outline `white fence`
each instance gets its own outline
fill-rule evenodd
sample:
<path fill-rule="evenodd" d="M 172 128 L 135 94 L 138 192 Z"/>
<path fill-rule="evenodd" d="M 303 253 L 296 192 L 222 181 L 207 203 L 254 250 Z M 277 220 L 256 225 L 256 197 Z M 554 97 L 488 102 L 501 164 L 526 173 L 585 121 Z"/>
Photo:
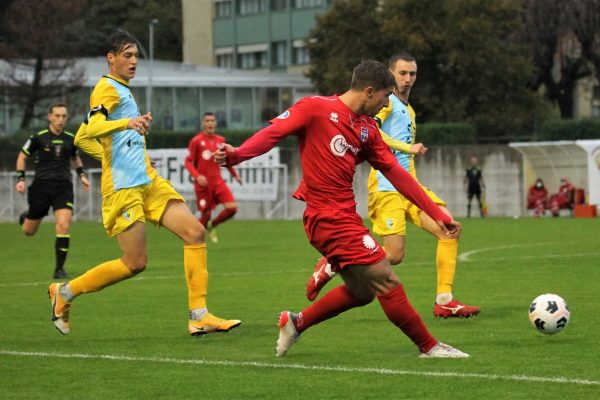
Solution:
<path fill-rule="evenodd" d="M 274 148 L 271 152 L 235 167 L 243 182 L 241 186 L 230 177 L 229 172 L 222 168 L 223 176 L 231 189 L 241 211 L 245 208 L 252 208 L 251 217 L 260 219 L 289 218 L 288 169 L 287 165 L 279 163 L 279 148 Z M 196 200 L 193 188 L 193 181 L 184 166 L 187 149 L 158 149 L 160 150 L 149 150 L 149 157 L 156 162 L 156 168 L 160 175 L 171 181 L 176 190 L 186 198 L 191 209 L 196 212 Z M 92 187 L 87 193 L 83 190 L 78 178 L 73 176 L 75 198 L 74 205 L 74 220 L 84 220 L 101 221 L 101 217 L 100 169 L 89 169 L 88 176 Z M 0 222 L 16 222 L 19 214 L 27 210 L 28 206 L 26 196 L 15 191 L 16 178 L 14 172 L 0 172 Z M 33 173 L 29 172 L 26 176 L 26 184 L 30 184 L 33 178 Z"/>

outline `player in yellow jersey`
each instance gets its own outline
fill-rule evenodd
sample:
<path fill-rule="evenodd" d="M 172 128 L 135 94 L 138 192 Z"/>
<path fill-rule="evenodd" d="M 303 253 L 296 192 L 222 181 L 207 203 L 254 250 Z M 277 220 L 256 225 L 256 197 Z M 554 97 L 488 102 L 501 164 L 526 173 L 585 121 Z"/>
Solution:
<path fill-rule="evenodd" d="M 109 74 L 100 79 L 90 97 L 91 110 L 86 121 L 78 130 L 75 140 L 77 146 L 102 162 L 102 178 L 101 182 L 103 223 L 109 236 L 116 237 L 122 252 L 122 257 L 100 264 L 65 284 L 55 283 L 48 286 L 54 325 L 64 335 L 70 332 L 70 311 L 71 301 L 81 294 L 95 292 L 141 273 L 147 266 L 147 250 L 145 222 L 164 227 L 183 240 L 183 250 L 185 277 L 188 289 L 189 317 L 188 328 L 189 334 L 196 335 L 229 330 L 240 325 L 242 321 L 221 319 L 208 312 L 206 302 L 208 277 L 204 228 L 190 211 L 183 198 L 172 187 L 170 183 L 158 175 L 150 163 L 146 149 L 145 137 L 152 121 L 151 113 L 141 115 L 129 87 L 129 82 L 135 75 L 139 57 L 137 41 L 124 31 L 119 30 L 109 37 L 106 50 Z"/>
<path fill-rule="evenodd" d="M 433 235 L 438 241 L 436 258 L 437 274 L 437 294 L 433 312 L 435 316 L 446 318 L 451 317 L 468 317 L 476 315 L 480 312 L 479 308 L 461 303 L 453 297 L 452 290 L 456 267 L 460 231 L 450 234 L 444 233 L 431 218 L 394 189 L 390 182 L 379 172 L 372 168 L 368 182 L 368 209 L 374 232 L 383 237 L 386 254 L 391 264 L 396 265 L 404 260 L 406 239 L 406 220 L 411 222 Z M 417 64 L 415 58 L 406 52 L 389 58 L 388 67 L 396 79 L 397 89 L 390 95 L 388 106 L 382 109 L 376 117 L 384 140 L 392 150 L 399 164 L 415 177 L 414 154 L 424 155 L 428 149 L 421 143 L 415 143 L 416 132 L 415 113 L 407 101 L 417 76 Z M 322 257 L 315 267 L 315 271 L 307 283 L 307 297 L 312 301 L 320 290 L 334 274 L 328 260 Z M 450 215 L 445 203 L 430 190 L 423 187 L 432 200 L 441 207 L 443 211 Z"/>

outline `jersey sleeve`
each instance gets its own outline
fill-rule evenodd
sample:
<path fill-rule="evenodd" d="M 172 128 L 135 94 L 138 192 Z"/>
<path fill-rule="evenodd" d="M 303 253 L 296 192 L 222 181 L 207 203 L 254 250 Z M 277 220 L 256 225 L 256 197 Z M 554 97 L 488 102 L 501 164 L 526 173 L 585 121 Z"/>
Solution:
<path fill-rule="evenodd" d="M 379 131 L 383 140 L 385 144 L 393 150 L 399 151 L 410 154 L 412 146 L 412 145 L 392 138 L 388 135 L 382 130 L 380 129 Z"/>
<path fill-rule="evenodd" d="M 90 98 L 90 111 L 88 115 L 88 119 L 87 134 L 93 138 L 98 138 L 109 135 L 115 132 L 127 129 L 127 125 L 130 120 L 126 118 L 112 121 L 107 120 L 108 115 L 113 112 L 120 102 L 120 98 L 115 88 L 111 85 L 101 80 L 94 90 Z"/>
<path fill-rule="evenodd" d="M 310 123 L 312 116 L 312 105 L 308 98 L 304 98 L 283 113 L 270 121 L 270 125 L 254 134 L 239 147 L 232 152 L 227 152 L 226 156 L 227 160 L 227 166 L 236 165 L 243 161 L 250 159 L 267 152 L 271 149 L 281 140 L 289 135 L 301 133 Z"/>
<path fill-rule="evenodd" d="M 185 160 L 185 167 L 189 172 L 192 177 L 196 180 L 199 174 L 197 170 L 194 165 L 195 156 L 197 153 L 198 142 L 195 137 L 191 139 L 188 145 L 188 154 Z"/>
<path fill-rule="evenodd" d="M 304 128 L 309 125 L 312 118 L 314 105 L 310 98 L 304 98 L 296 103 L 290 108 L 277 117 L 271 120 L 270 123 L 276 126 L 280 131 L 288 133 L 286 135 L 294 134 L 304 130 Z"/>
<path fill-rule="evenodd" d="M 88 136 L 87 131 L 87 125 L 84 121 L 80 126 L 75 136 L 75 140 L 74 142 L 76 146 L 95 159 L 101 161 L 103 157 L 103 148 L 101 144 L 95 139 Z"/>
<path fill-rule="evenodd" d="M 381 127 L 383 123 L 390 115 L 392 111 L 393 107 L 393 102 L 389 101 L 388 105 L 380 110 L 379 112 L 374 118 L 377 123 L 379 127 Z"/>
<path fill-rule="evenodd" d="M 21 151 L 23 153 L 27 156 L 29 156 L 37 151 L 39 147 L 39 142 L 36 135 L 31 135 L 22 148 Z"/>

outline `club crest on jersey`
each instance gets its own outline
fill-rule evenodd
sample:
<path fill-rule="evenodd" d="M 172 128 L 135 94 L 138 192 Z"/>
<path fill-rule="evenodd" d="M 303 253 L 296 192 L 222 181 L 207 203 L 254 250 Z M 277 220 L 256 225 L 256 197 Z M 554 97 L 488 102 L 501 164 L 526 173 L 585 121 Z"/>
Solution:
<path fill-rule="evenodd" d="M 347 142 L 344 136 L 340 134 L 338 134 L 331 139 L 330 146 L 331 151 L 337 156 L 342 157 L 345 155 L 348 150 L 355 154 L 359 153 L 359 149 L 347 143 Z"/>
<path fill-rule="evenodd" d="M 331 112 L 330 116 L 330 120 L 335 123 L 338 123 L 338 114 L 335 112 Z"/>
<path fill-rule="evenodd" d="M 203 151 L 202 151 L 201 155 L 204 160 L 209 160 L 211 159 L 213 154 L 212 153 L 210 150 L 206 149 Z"/>
<path fill-rule="evenodd" d="M 291 111 L 287 110 L 281 114 L 275 118 L 279 119 L 285 119 L 289 117 L 290 116 L 290 112 Z"/>
<path fill-rule="evenodd" d="M 360 130 L 360 138 L 361 142 L 366 142 L 368 138 L 368 129 L 364 127 L 361 127 Z"/>

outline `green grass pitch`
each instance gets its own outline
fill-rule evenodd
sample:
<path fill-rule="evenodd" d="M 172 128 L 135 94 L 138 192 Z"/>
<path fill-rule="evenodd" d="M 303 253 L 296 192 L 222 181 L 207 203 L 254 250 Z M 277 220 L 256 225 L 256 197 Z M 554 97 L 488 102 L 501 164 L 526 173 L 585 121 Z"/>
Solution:
<path fill-rule="evenodd" d="M 187 302 L 180 241 L 168 232 L 148 226 L 149 260 L 147 271 L 136 278 L 75 300 L 71 313 L 72 333 L 63 337 L 51 325 L 47 290 L 54 263 L 54 225 L 46 222 L 35 237 L 24 237 L 16 224 L 0 224 L 0 316 L 0 399 L 176 399 L 180 398 L 235 399 L 600 399 L 600 314 L 597 301 L 600 290 L 599 219 L 465 219 L 454 291 L 458 299 L 482 307 L 480 316 L 463 320 L 439 320 L 431 316 L 435 290 L 435 239 L 411 226 L 408 233 L 406 260 L 395 268 L 415 306 L 435 336 L 473 355 L 469 360 L 424 360 L 417 357 L 417 348 L 387 320 L 376 301 L 309 329 L 283 360 L 274 357 L 278 313 L 284 309 L 298 311 L 310 304 L 304 297 L 305 283 L 319 254 L 307 242 L 300 221 L 231 221 L 219 228 L 219 244 L 209 243 L 209 309 L 219 316 L 243 319 L 243 325 L 230 333 L 194 338 L 187 335 Z M 74 276 L 99 263 L 120 256 L 116 241 L 107 238 L 99 223 L 74 223 L 66 270 Z M 526 316 L 531 299 L 547 291 L 562 295 L 571 306 L 571 320 L 564 332 L 547 337 L 533 330 Z"/>

